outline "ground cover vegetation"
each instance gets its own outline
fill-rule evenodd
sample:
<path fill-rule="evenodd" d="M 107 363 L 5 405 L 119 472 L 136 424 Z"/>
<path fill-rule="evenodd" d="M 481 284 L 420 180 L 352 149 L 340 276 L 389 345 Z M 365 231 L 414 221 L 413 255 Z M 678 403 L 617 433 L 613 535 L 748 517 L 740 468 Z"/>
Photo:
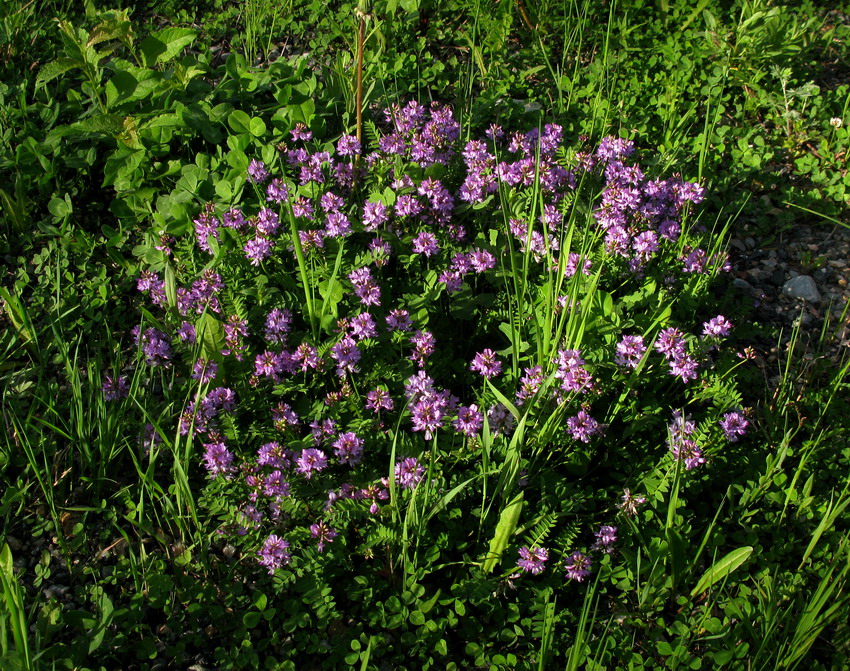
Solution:
<path fill-rule="evenodd" d="M 780 334 L 757 322 L 731 280 L 726 249 L 730 235 L 746 229 L 766 240 L 796 225 L 847 226 L 848 10 L 806 2 L 500 2 L 403 0 L 357 3 L 151 0 L 125 6 L 10 0 L 0 21 L 0 192 L 2 440 L 0 658 L 4 669 L 325 668 L 639 669 L 643 668 L 844 669 L 849 657 L 847 356 L 824 356 L 837 325 Z M 778 342 L 777 361 L 761 353 Z"/>

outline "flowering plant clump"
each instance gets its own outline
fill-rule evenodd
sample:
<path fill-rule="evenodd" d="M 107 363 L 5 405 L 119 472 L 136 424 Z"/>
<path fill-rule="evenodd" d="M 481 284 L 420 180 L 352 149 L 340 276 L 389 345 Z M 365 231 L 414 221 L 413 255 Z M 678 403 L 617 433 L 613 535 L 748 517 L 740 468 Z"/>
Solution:
<path fill-rule="evenodd" d="M 218 518 L 219 529 L 273 574 L 319 553 L 344 563 L 387 546 L 391 563 L 413 564 L 429 542 L 447 544 L 447 532 L 489 571 L 512 543 L 522 572 L 538 577 L 552 558 L 570 580 L 582 582 L 620 540 L 612 521 L 625 481 L 638 490 L 669 476 L 686 478 L 723 460 L 725 447 L 745 435 L 748 425 L 729 371 L 736 361 L 723 344 L 734 326 L 722 315 L 712 315 L 701 325 L 693 312 L 713 276 L 728 266 L 717 239 L 695 224 L 694 208 L 704 197 L 700 184 L 644 172 L 631 141 L 607 137 L 596 146 L 569 147 L 556 123 L 521 134 L 492 127 L 482 138 L 467 140 L 449 107 L 411 103 L 386 109 L 382 122 L 368 126 L 371 151 L 350 134 L 331 144 L 315 142 L 305 124 L 293 125 L 288 140 L 253 157 L 212 202 L 199 203 L 192 236 L 178 237 L 138 279 L 152 322 L 135 332 L 140 356 L 151 372 L 169 370 L 188 392 L 183 407 L 172 418 L 177 433 L 194 447 L 210 513 Z M 585 506 L 570 490 L 581 478 L 594 478 L 608 495 Z M 620 509 L 633 515 L 646 499 L 627 492 Z M 122 380 L 109 378 L 104 391 L 110 399 L 122 394 Z M 584 530 L 557 524 L 567 514 L 585 520 Z M 505 510 L 525 504 L 523 525 Z M 430 519 L 452 520 L 446 532 Z M 483 542 L 469 545 L 477 530 Z"/>

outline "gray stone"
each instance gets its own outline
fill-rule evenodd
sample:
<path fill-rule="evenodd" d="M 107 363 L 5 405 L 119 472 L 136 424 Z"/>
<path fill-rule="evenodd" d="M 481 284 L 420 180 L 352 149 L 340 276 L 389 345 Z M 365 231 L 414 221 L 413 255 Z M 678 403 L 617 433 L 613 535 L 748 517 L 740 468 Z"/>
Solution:
<path fill-rule="evenodd" d="M 811 303 L 819 303 L 822 299 L 814 280 L 809 275 L 800 275 L 785 282 L 782 287 L 782 291 L 785 295 L 804 300 Z"/>
<path fill-rule="evenodd" d="M 730 240 L 730 245 L 734 248 L 742 252 L 746 252 L 747 248 L 744 242 L 736 238 Z"/>
<path fill-rule="evenodd" d="M 752 293 L 753 289 L 752 285 L 747 281 L 743 279 L 739 278 L 735 278 L 732 283 L 735 288 L 741 291 L 748 293 Z"/>

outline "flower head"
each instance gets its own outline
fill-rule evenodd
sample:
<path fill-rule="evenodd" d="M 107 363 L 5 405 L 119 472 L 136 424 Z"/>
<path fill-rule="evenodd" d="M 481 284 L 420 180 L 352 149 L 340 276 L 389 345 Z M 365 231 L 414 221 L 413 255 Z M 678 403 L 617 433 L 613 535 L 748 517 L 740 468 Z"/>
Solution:
<path fill-rule="evenodd" d="M 338 536 L 338 533 L 324 522 L 321 521 L 310 526 L 311 537 L 318 541 L 317 546 L 317 550 L 321 553 L 325 548 L 326 544 L 332 542 L 334 538 Z"/>
<path fill-rule="evenodd" d="M 731 442 L 737 442 L 738 438 L 746 434 L 749 422 L 740 411 L 733 411 L 725 414 L 719 423 L 727 439 Z"/>
<path fill-rule="evenodd" d="M 398 485 L 406 489 L 414 489 L 421 481 L 424 475 L 424 468 L 419 463 L 416 458 L 410 457 L 396 463 L 395 469 L 395 480 Z"/>
<path fill-rule="evenodd" d="M 592 562 L 590 558 L 578 551 L 574 551 L 569 557 L 566 564 L 567 578 L 579 582 L 583 582 L 590 574 L 590 567 Z"/>
<path fill-rule="evenodd" d="M 520 558 L 516 564 L 525 572 L 529 572 L 536 575 L 543 571 L 545 563 L 548 559 L 548 550 L 542 547 L 538 548 L 520 547 L 519 552 Z"/>
<path fill-rule="evenodd" d="M 495 351 L 489 349 L 485 349 L 475 355 L 470 366 L 471 370 L 478 373 L 487 379 L 490 379 L 499 375 L 502 370 L 502 363 L 497 360 Z"/>
<path fill-rule="evenodd" d="M 262 548 L 257 552 L 259 564 L 267 568 L 270 575 L 277 569 L 290 562 L 292 556 L 288 551 L 290 544 L 285 540 L 272 533 L 265 541 Z"/>

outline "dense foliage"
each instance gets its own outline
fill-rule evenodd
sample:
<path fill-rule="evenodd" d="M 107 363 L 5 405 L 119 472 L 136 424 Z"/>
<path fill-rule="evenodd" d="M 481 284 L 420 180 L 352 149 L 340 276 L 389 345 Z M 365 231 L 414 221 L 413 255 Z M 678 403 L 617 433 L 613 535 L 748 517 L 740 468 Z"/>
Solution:
<path fill-rule="evenodd" d="M 797 358 L 798 331 L 775 367 L 759 362 L 759 348 L 779 336 L 760 329 L 728 280 L 727 235 L 742 225 L 767 237 L 804 215 L 840 223 L 847 204 L 847 14 L 768 2 L 553 3 L 398 0 L 358 3 L 160 0 L 109 12 L 92 3 L 15 2 L 1 23 L 0 141 L 2 446 L 0 652 L 3 668 L 506 668 L 844 668 L 848 650 L 848 474 L 846 358 L 803 365 Z"/>

